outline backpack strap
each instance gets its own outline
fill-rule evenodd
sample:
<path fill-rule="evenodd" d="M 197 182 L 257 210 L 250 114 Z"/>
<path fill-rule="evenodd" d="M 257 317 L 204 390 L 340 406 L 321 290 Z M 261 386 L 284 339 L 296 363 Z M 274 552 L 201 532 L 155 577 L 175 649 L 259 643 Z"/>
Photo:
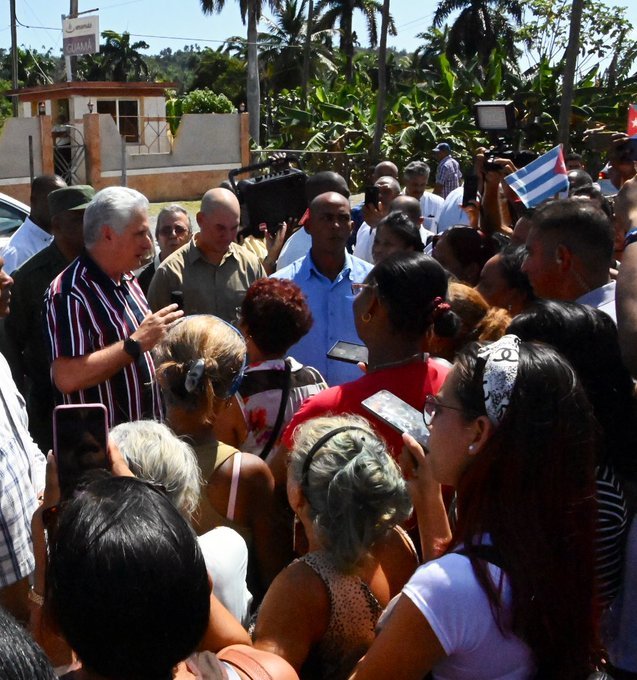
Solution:
<path fill-rule="evenodd" d="M 285 364 L 284 379 L 281 395 L 281 400 L 276 420 L 267 443 L 259 455 L 261 459 L 266 459 L 279 436 L 282 426 L 291 386 L 291 363 L 288 359 L 284 359 Z"/>
<path fill-rule="evenodd" d="M 260 663 L 244 652 L 234 649 L 226 649 L 217 653 L 218 659 L 227 663 L 246 674 L 252 680 L 273 680 L 272 676 Z"/>

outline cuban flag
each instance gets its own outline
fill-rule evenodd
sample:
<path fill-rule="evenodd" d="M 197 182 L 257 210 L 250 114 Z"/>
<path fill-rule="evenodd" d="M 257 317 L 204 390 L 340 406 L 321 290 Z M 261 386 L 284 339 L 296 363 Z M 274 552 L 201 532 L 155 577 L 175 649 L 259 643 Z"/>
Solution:
<path fill-rule="evenodd" d="M 504 178 L 505 182 L 515 191 L 527 208 L 532 208 L 563 191 L 568 191 L 568 184 L 567 173 L 561 144 L 518 171 L 509 175 Z"/>
<path fill-rule="evenodd" d="M 628 116 L 628 120 L 627 133 L 630 138 L 637 138 L 637 104 L 630 104 L 629 109 Z"/>

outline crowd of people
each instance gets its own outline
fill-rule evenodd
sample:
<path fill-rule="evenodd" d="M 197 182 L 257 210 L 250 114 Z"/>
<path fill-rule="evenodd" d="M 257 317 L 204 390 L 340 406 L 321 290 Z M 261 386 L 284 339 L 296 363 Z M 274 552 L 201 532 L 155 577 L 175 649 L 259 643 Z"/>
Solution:
<path fill-rule="evenodd" d="M 245 224 L 239 196 L 224 185 L 206 191 L 194 220 L 178 203 L 162 209 L 151 234 L 148 200 L 134 188 L 69 186 L 53 175 L 32 182 L 32 215 L 6 245 L 0 265 L 0 672 L 3 678 L 66 678 L 73 680 L 261 679 L 489 679 L 583 680 L 598 672 L 619 680 L 637 678 L 637 428 L 634 381 L 637 377 L 637 179 L 623 157 L 611 155 L 612 190 L 595 184 L 576 153 L 567 156 L 569 191 L 529 208 L 504 180 L 534 154 L 492 159 L 480 150 L 465 173 L 444 140 L 432 150 L 438 166 L 429 191 L 430 166 L 416 159 L 401 170 L 389 159 L 374 166 L 363 203 L 353 206 L 346 179 L 329 170 L 305 180 L 306 214 L 275 232 Z M 109 432 L 101 445 L 107 466 L 94 464 L 101 451 L 89 447 L 77 455 L 90 462 L 74 490 L 62 485 L 63 461 L 57 454 L 60 409 L 100 403 Z M 426 437 L 396 425 L 368 402 L 383 390 L 421 421 Z"/>

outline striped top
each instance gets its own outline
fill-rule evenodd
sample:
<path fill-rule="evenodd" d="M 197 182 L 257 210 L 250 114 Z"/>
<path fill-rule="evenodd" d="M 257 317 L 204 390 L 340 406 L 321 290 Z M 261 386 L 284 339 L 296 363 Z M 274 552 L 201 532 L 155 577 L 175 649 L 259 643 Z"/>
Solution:
<path fill-rule="evenodd" d="M 45 295 L 45 334 L 51 358 L 83 356 L 128 338 L 139 326 L 149 311 L 148 304 L 133 274 L 124 274 L 119 284 L 110 278 L 85 251 L 53 280 Z M 64 395 L 56 393 L 57 402 L 69 404 L 100 402 L 106 406 L 109 416 L 109 427 L 125 422 L 148 418 L 160 420 L 162 415 L 159 389 L 155 379 L 154 366 L 150 352 L 145 352 L 137 361 L 126 366 L 107 380 L 93 387 Z"/>
<path fill-rule="evenodd" d="M 606 464 L 599 466 L 596 470 L 596 497 L 598 506 L 595 541 L 596 569 L 598 592 L 602 605 L 608 605 L 617 594 L 621 586 L 624 545 L 628 523 L 627 514 L 627 509 L 622 489 L 611 467 Z"/>

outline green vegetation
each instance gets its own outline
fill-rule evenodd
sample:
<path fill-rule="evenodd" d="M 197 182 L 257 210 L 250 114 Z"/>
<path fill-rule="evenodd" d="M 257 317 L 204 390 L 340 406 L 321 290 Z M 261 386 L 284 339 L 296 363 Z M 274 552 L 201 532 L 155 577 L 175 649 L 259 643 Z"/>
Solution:
<path fill-rule="evenodd" d="M 390 13 L 383 29 L 380 0 L 242 0 L 236 5 L 248 27 L 249 38 L 232 36 L 217 50 L 187 44 L 182 50 L 165 49 L 151 58 L 141 55 L 146 43 L 131 42 L 130 35 L 104 31 L 101 54 L 77 60 L 77 78 L 106 80 L 145 79 L 175 83 L 177 88 L 166 107 L 173 131 L 185 111 L 233 111 L 246 103 L 256 147 L 301 149 L 349 154 L 355 159 L 355 178 L 377 157 L 388 156 L 400 164 L 416 158 L 430 157 L 433 143 L 442 139 L 452 142 L 455 152 L 467 162 L 475 147 L 490 142 L 474 128 L 473 106 L 478 100 L 513 99 L 517 112 L 516 144 L 541 150 L 557 144 L 561 102 L 564 94 L 564 64 L 573 0 L 439 0 L 430 28 L 418 36 L 422 45 L 412 54 L 388 49 L 383 68 L 376 50 L 359 48 L 350 23 L 354 14 L 365 16 L 370 44 L 381 43 L 382 32 L 396 30 Z M 637 102 L 636 45 L 630 38 L 631 27 L 622 8 L 610 8 L 602 3 L 585 0 L 570 116 L 570 146 L 581 152 L 583 132 L 598 125 L 624 131 L 628 104 Z M 20 51 L 20 85 L 27 86 L 63 78 L 62 60 L 49 53 Z M 0 91 L 10 88 L 10 57 L 0 49 Z M 216 12 L 225 4 L 222 0 L 199 0 L 203 12 Z M 11 112 L 7 99 L 1 99 L 0 117 Z M 271 18 L 260 16 L 268 6 Z"/>

